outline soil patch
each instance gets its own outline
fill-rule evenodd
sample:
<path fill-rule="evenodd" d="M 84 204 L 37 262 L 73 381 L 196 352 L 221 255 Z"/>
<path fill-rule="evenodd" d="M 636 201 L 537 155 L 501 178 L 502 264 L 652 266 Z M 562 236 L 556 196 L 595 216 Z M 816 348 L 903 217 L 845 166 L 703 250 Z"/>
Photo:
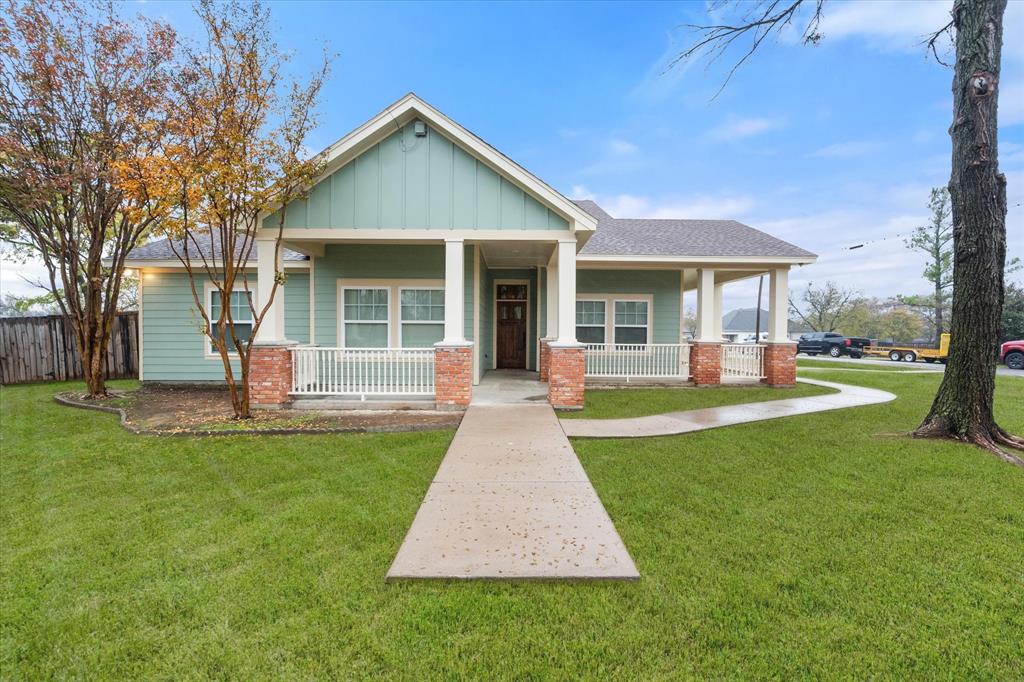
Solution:
<path fill-rule="evenodd" d="M 442 412 L 430 410 L 366 410 L 320 411 L 286 409 L 278 410 L 255 410 L 253 418 L 242 420 L 234 419 L 228 390 L 221 387 L 164 385 L 142 386 L 134 391 L 115 394 L 105 400 L 85 400 L 81 394 L 73 393 L 58 394 L 55 399 L 64 404 L 120 414 L 122 425 L 135 432 L 168 435 L 221 435 L 250 433 L 273 434 L 350 432 L 400 432 L 457 428 L 463 416 L 460 412 Z"/>

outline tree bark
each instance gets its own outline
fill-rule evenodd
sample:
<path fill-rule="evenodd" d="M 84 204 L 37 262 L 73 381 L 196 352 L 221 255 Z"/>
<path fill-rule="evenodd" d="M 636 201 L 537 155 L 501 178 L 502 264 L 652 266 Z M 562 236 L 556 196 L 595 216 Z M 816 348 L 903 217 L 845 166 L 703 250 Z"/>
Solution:
<path fill-rule="evenodd" d="M 1024 460 L 999 446 L 1022 447 L 1024 440 L 1006 434 L 994 421 L 993 410 L 996 362 L 1004 288 L 1007 199 L 1005 177 L 997 167 L 997 109 L 1003 18 L 1007 0 L 956 0 L 953 11 L 956 34 L 956 62 L 953 83 L 954 119 L 950 131 L 952 142 L 952 169 L 949 187 L 952 201 L 954 259 L 951 342 L 947 368 L 930 411 L 914 435 L 921 437 L 944 437 L 974 443 L 992 451 L 1005 460 L 1024 467 Z"/>

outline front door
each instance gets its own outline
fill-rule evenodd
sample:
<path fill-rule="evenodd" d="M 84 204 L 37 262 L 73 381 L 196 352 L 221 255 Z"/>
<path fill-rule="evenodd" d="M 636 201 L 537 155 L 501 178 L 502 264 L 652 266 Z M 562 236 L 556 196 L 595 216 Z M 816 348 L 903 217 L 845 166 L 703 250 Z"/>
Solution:
<path fill-rule="evenodd" d="M 526 365 L 527 333 L 527 301 L 497 301 L 497 331 L 496 366 L 500 369 L 525 369 Z"/>

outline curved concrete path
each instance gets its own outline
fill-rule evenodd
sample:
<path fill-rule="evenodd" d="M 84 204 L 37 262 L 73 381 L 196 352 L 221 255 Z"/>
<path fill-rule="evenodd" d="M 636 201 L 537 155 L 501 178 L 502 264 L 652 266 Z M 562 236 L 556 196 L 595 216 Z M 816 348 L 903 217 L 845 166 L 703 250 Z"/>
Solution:
<path fill-rule="evenodd" d="M 659 415 L 622 419 L 561 419 L 562 429 L 568 437 L 595 438 L 630 438 L 674 435 L 738 424 L 838 409 L 889 402 L 897 398 L 894 394 L 880 390 L 831 382 L 801 378 L 800 382 L 837 389 L 838 393 L 818 396 L 804 397 L 666 413 Z"/>

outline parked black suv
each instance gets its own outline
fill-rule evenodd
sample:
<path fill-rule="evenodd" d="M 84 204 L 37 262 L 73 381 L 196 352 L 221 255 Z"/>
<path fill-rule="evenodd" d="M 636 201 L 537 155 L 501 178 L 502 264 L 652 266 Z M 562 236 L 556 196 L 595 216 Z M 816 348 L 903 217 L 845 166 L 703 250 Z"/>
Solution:
<path fill-rule="evenodd" d="M 863 354 L 863 348 L 870 345 L 870 339 L 855 337 L 847 337 L 835 332 L 814 332 L 802 335 L 798 340 L 797 353 L 805 353 L 811 356 L 815 356 L 819 354 L 827 354 L 833 357 L 839 357 L 843 355 L 848 355 L 853 358 L 860 358 Z"/>

